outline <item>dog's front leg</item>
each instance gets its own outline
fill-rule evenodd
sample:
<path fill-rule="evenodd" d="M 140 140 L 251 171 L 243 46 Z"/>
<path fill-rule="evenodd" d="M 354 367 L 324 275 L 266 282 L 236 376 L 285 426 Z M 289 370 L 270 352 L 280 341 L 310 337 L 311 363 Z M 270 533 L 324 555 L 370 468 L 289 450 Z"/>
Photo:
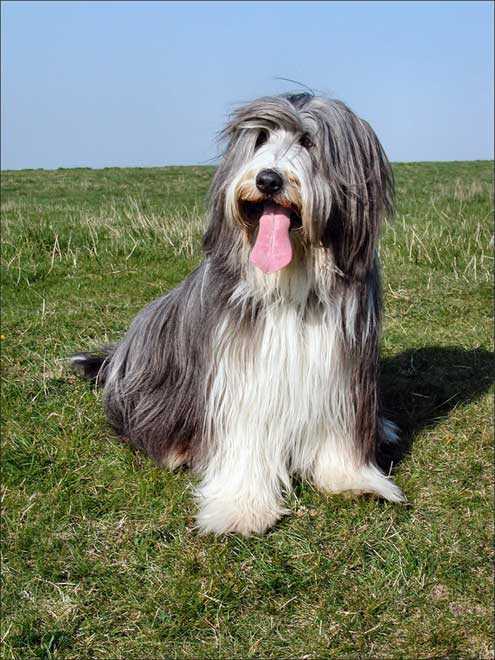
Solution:
<path fill-rule="evenodd" d="M 398 502 L 405 499 L 400 489 L 381 471 L 376 462 L 376 451 L 379 443 L 394 442 L 397 438 L 395 425 L 379 416 L 379 406 L 376 361 L 372 353 L 371 359 L 366 360 L 362 355 L 353 363 L 351 357 L 342 372 L 347 375 L 339 382 L 338 394 L 332 397 L 327 428 L 320 434 L 311 475 L 313 483 L 321 490 L 334 493 L 347 492 L 358 494 L 365 493 L 373 493 L 388 500 Z"/>
<path fill-rule="evenodd" d="M 272 526 L 286 511 L 283 506 L 282 493 L 291 487 L 284 462 L 276 453 L 266 437 L 262 436 L 259 429 L 240 428 L 218 441 L 214 455 L 209 459 L 203 474 L 203 479 L 196 493 L 199 506 L 197 518 L 198 528 L 204 533 L 238 533 L 245 536 L 262 533 Z"/>
<path fill-rule="evenodd" d="M 378 371 L 380 321 L 380 295 L 378 271 L 376 267 L 370 277 L 361 284 L 349 290 L 342 305 L 343 311 L 340 334 L 340 348 L 335 357 L 340 369 L 336 378 L 330 379 L 329 396 L 323 417 L 326 421 L 326 427 L 318 437 L 317 450 L 312 468 L 312 480 L 319 489 L 331 492 L 373 493 L 392 501 L 404 501 L 402 491 L 377 467 L 376 456 L 377 448 L 381 443 L 392 442 L 397 439 L 395 426 L 381 417 Z"/>

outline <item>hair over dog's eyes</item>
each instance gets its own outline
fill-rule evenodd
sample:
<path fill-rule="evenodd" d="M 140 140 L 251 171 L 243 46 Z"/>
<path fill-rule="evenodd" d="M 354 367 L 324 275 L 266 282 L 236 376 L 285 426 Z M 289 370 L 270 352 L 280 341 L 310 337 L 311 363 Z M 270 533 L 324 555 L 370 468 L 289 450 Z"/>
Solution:
<path fill-rule="evenodd" d="M 257 139 L 255 145 L 255 149 L 257 149 L 268 141 L 268 133 L 265 129 L 261 129 L 257 137 Z"/>
<path fill-rule="evenodd" d="M 304 133 L 301 137 L 299 141 L 299 143 L 303 148 L 307 149 L 311 149 L 314 145 L 313 141 L 308 133 Z"/>

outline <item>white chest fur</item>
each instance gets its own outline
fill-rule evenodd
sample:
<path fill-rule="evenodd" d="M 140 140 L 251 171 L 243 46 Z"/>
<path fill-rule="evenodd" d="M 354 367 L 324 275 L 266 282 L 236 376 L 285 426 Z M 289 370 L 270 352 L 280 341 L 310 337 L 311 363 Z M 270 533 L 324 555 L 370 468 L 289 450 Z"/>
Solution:
<path fill-rule="evenodd" d="M 284 304 L 267 305 L 254 333 L 236 332 L 232 319 L 226 316 L 219 326 L 208 390 L 206 431 L 209 439 L 203 470 L 203 481 L 197 492 L 200 502 L 199 525 L 203 530 L 248 532 L 263 531 L 283 514 L 282 495 L 291 488 L 291 475 L 295 473 L 313 480 L 318 487 L 333 492 L 348 490 L 375 492 L 389 499 L 401 500 L 400 490 L 374 466 L 360 464 L 353 441 L 354 411 L 351 402 L 348 358 L 343 351 L 338 322 L 338 305 L 330 305 L 318 312 L 302 315 L 296 305 Z"/>

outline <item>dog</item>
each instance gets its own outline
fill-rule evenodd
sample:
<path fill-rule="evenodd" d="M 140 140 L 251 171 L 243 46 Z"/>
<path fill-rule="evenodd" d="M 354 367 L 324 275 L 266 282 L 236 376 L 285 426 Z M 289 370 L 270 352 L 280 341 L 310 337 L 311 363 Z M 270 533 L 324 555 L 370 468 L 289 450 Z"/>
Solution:
<path fill-rule="evenodd" d="M 201 532 L 259 534 L 269 529 L 287 512 L 283 502 L 295 475 L 327 493 L 371 493 L 396 503 L 405 500 L 400 488 L 377 466 L 377 452 L 383 443 L 396 441 L 396 427 L 382 416 L 378 380 L 381 297 L 377 244 L 382 220 L 393 213 L 393 174 L 380 142 L 369 124 L 355 115 L 344 103 L 305 93 L 260 98 L 234 111 L 220 137 L 227 146 L 211 183 L 203 262 L 180 286 L 148 305 L 135 319 L 121 342 L 95 353 L 78 353 L 71 358 L 74 369 L 103 386 L 103 399 L 108 419 L 118 435 L 168 469 L 189 466 L 201 477 L 195 493 L 198 503 L 197 527 Z"/>

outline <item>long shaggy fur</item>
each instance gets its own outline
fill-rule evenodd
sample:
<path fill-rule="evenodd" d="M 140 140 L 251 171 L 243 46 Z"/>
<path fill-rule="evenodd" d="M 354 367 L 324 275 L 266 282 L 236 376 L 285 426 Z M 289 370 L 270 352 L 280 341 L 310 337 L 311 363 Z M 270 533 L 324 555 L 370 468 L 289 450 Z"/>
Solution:
<path fill-rule="evenodd" d="M 404 499 L 398 487 L 378 469 L 375 458 L 378 445 L 395 437 L 394 426 L 381 418 L 377 376 L 381 302 L 377 244 L 382 219 L 393 210 L 393 182 L 391 170 L 379 141 L 370 126 L 339 101 L 299 94 L 259 99 L 237 110 L 220 136 L 227 142 L 224 157 L 214 176 L 209 197 L 208 228 L 204 237 L 204 261 L 179 287 L 147 306 L 135 319 L 123 340 L 100 355 L 80 353 L 72 358 L 75 368 L 103 384 L 106 413 L 115 431 L 166 467 L 188 464 L 200 474 L 198 527 L 203 531 L 257 533 L 267 530 L 284 512 L 283 497 L 291 488 L 291 475 L 299 475 L 326 492 L 370 492 L 395 502 Z M 276 170 L 283 179 L 283 188 L 272 196 L 275 203 L 292 210 L 295 221 L 290 237 L 295 258 L 281 271 L 265 274 L 248 260 L 258 232 L 259 209 L 265 199 L 256 185 L 256 174 L 267 168 Z"/>

